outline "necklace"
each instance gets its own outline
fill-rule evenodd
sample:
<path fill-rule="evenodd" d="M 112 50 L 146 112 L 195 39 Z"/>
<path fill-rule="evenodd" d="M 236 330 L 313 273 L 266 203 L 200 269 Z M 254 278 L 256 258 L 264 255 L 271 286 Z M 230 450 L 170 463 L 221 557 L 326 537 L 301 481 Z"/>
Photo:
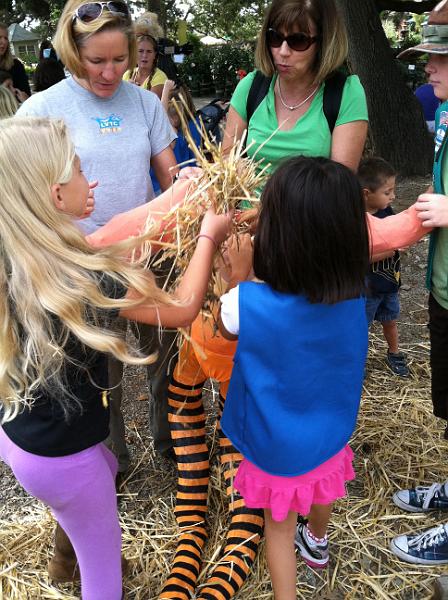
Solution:
<path fill-rule="evenodd" d="M 288 105 L 285 101 L 282 95 L 280 80 L 280 77 L 278 80 L 278 85 L 279 97 L 282 104 L 285 108 L 291 111 L 293 111 L 302 106 L 311 98 L 312 98 L 320 86 L 318 84 L 307 97 L 299 103 L 295 105 Z"/>

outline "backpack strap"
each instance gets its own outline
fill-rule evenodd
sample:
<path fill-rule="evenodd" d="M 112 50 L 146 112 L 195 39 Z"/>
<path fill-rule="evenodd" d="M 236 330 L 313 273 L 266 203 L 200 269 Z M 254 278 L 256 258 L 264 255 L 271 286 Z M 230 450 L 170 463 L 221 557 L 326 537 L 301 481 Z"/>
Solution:
<path fill-rule="evenodd" d="M 272 78 L 264 76 L 261 72 L 257 70 L 247 97 L 246 108 L 246 123 L 248 124 L 255 111 L 267 94 L 272 80 Z"/>
<path fill-rule="evenodd" d="M 330 132 L 332 134 L 338 117 L 341 104 L 343 91 L 347 77 L 346 75 L 340 72 L 337 72 L 325 81 L 325 85 L 323 97 L 323 110 L 329 126 Z"/>
<path fill-rule="evenodd" d="M 323 109 L 331 133 L 332 134 L 338 117 L 341 104 L 343 91 L 347 77 L 346 75 L 340 72 L 336 72 L 325 81 L 325 85 L 323 97 Z M 267 95 L 272 78 L 264 76 L 260 71 L 257 71 L 248 94 L 246 105 L 246 122 L 248 124 L 255 111 L 266 95 Z"/>

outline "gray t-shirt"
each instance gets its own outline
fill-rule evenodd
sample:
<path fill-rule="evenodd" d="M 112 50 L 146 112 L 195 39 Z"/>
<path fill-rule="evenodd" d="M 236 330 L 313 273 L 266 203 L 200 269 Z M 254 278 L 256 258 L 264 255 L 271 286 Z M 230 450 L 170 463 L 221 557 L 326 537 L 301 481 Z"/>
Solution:
<path fill-rule="evenodd" d="M 150 174 L 150 158 L 165 150 L 176 137 L 160 101 L 155 94 L 128 82 L 122 82 L 114 95 L 108 98 L 100 98 L 82 87 L 72 78 L 68 78 L 46 90 L 32 96 L 24 102 L 16 114 L 22 116 L 41 116 L 63 119 L 68 127 L 86 177 L 90 181 L 97 179 L 99 184 L 95 191 L 95 209 L 91 216 L 79 223 L 86 233 L 91 233 L 115 215 L 141 205 L 154 197 Z"/>

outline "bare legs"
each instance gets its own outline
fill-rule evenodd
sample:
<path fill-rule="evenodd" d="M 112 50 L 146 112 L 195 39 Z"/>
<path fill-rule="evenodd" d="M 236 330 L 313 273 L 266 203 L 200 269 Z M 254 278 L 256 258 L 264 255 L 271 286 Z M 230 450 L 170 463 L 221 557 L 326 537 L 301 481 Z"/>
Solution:
<path fill-rule="evenodd" d="M 270 510 L 264 510 L 265 520 L 266 555 L 274 593 L 275 600 L 296 600 L 296 571 L 297 565 L 294 544 L 294 540 L 297 522 L 297 513 L 290 511 L 284 521 L 274 521 Z M 308 528 L 316 538 L 323 538 L 326 533 L 333 505 L 323 505 L 313 504 L 309 516 Z"/>

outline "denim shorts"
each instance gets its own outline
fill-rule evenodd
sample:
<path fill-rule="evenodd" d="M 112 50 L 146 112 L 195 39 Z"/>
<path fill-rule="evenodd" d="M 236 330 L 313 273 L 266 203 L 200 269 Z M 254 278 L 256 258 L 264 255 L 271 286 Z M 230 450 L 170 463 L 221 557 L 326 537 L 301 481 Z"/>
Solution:
<path fill-rule="evenodd" d="M 368 324 L 370 325 L 375 320 L 380 322 L 393 321 L 398 318 L 400 311 L 399 296 L 397 291 L 392 293 L 369 294 L 366 299 L 366 309 Z"/>

